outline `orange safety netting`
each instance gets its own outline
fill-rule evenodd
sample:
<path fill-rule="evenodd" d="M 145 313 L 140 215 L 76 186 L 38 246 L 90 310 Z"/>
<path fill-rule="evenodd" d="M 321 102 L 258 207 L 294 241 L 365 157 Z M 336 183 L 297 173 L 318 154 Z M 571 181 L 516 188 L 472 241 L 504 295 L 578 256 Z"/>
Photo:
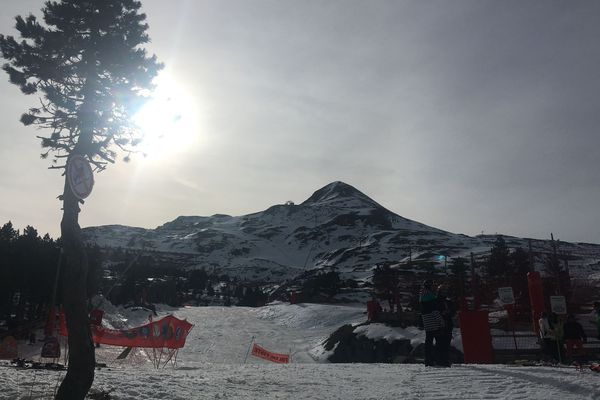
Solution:
<path fill-rule="evenodd" d="M 94 343 L 127 347 L 150 348 L 159 348 L 178 349 L 184 347 L 186 338 L 193 327 L 189 322 L 177 318 L 171 315 L 168 315 L 159 320 L 153 321 L 141 326 L 128 329 L 115 330 L 95 325 L 90 326 Z M 59 332 L 61 336 L 68 336 L 64 313 L 60 312 L 60 327 Z"/>

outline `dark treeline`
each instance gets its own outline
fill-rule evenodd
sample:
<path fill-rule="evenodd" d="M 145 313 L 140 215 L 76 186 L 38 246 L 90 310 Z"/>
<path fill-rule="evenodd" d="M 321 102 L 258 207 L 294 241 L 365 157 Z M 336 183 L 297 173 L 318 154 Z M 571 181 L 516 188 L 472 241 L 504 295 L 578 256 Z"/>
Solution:
<path fill-rule="evenodd" d="M 445 284 L 447 292 L 456 298 L 476 299 L 479 304 L 492 305 L 498 297 L 498 287 L 511 287 L 515 298 L 514 311 L 517 315 L 527 316 L 530 306 L 527 274 L 534 270 L 541 272 L 544 294 L 551 295 L 564 295 L 569 302 L 573 297 L 575 302 L 585 304 L 596 298 L 593 287 L 576 282 L 578 286 L 574 288 L 569 272 L 568 261 L 575 258 L 560 250 L 560 242 L 553 240 L 548 248 L 541 250 L 531 250 L 518 247 L 510 247 L 502 236 L 498 235 L 486 253 L 480 253 L 469 258 L 437 255 L 437 262 L 428 260 L 414 260 L 382 263 L 374 267 L 372 282 L 373 287 L 372 294 L 385 305 L 397 301 L 410 310 L 418 309 L 418 296 L 420 283 L 425 279 L 431 279 L 437 284 Z M 415 273 L 421 280 L 414 278 Z"/>
<path fill-rule="evenodd" d="M 99 251 L 102 255 L 95 257 L 111 261 L 105 263 L 103 269 L 94 275 L 92 287 L 90 293 L 100 292 L 115 305 L 136 306 L 143 306 L 152 308 L 152 304 L 161 303 L 172 306 L 191 305 L 259 306 L 267 302 L 267 296 L 261 284 L 242 281 L 215 269 L 198 268 L 188 269 L 174 267 L 172 261 L 164 260 L 151 251 L 130 250 L 117 248 Z"/>
<path fill-rule="evenodd" d="M 4 321 L 5 328 L 12 329 L 18 326 L 22 326 L 45 317 L 48 305 L 51 301 L 60 250 L 60 243 L 54 240 L 47 234 L 41 237 L 33 226 L 27 226 L 22 233 L 15 229 L 10 221 L 0 228 L 0 320 Z"/>
<path fill-rule="evenodd" d="M 214 270 L 197 269 L 187 270 L 175 268 L 167 261 L 158 261 L 152 252 L 143 252 L 87 246 L 86 251 L 89 263 L 88 280 L 88 294 L 90 299 L 96 294 L 102 294 L 117 305 L 147 305 L 162 303 L 177 306 L 184 304 L 207 305 L 213 304 L 255 306 L 264 304 L 268 298 L 260 285 L 240 281 Z M 9 221 L 0 227 L 0 334 L 17 329 L 25 332 L 32 328 L 39 328 L 46 318 L 52 304 L 57 271 L 60 258 L 61 239 L 54 240 L 47 234 L 40 236 L 34 227 L 28 226 L 21 232 Z M 62 280 L 59 278 L 53 305 L 62 305 Z M 94 308 L 91 299 L 87 308 Z"/>
<path fill-rule="evenodd" d="M 435 268 L 436 262 L 419 260 L 400 263 L 389 262 L 378 265 L 374 268 L 372 281 L 373 287 L 373 295 L 382 302 L 391 304 L 400 300 L 404 305 L 413 310 L 418 308 L 418 295 L 420 281 L 415 287 L 413 279 L 405 279 L 404 275 L 415 273 L 410 271 L 418 271 L 420 279 L 431 279 L 438 284 L 444 284 L 449 292 L 457 298 L 476 296 L 482 303 L 491 304 L 497 296 L 497 288 L 508 286 L 513 288 L 517 305 L 521 308 L 527 308 L 529 303 L 527 280 L 527 273 L 532 269 L 528 252 L 520 247 L 510 250 L 502 236 L 497 236 L 487 255 L 472 259 L 461 257 L 438 256 L 438 263 L 443 260 L 443 268 Z M 411 292 L 408 298 L 400 298 L 403 291 Z"/>

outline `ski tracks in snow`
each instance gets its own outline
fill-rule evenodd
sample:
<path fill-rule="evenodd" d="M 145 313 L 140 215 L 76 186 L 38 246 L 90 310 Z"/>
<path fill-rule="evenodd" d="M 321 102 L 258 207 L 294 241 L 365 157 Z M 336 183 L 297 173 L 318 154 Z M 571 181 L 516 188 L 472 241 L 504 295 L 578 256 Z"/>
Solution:
<path fill-rule="evenodd" d="M 533 368 L 525 367 L 514 367 L 503 365 L 457 365 L 450 368 L 432 368 L 420 366 L 421 371 L 415 371 L 411 378 L 407 380 L 407 385 L 411 387 L 412 398 L 435 399 L 530 399 L 600 399 L 600 379 L 589 373 L 581 373 L 569 368 L 537 367 Z"/>
<path fill-rule="evenodd" d="M 590 371 L 581 373 L 569 368 L 535 367 L 514 367 L 498 365 L 456 365 L 449 369 L 427 368 L 421 365 L 381 364 L 225 364 L 199 363 L 194 367 L 155 370 L 147 367 L 126 367 L 97 370 L 93 390 L 109 390 L 116 400 L 140 399 L 262 399 L 266 400 L 283 399 L 311 399 L 315 400 L 344 399 L 376 400 L 417 399 L 522 399 L 532 400 L 571 399 L 600 399 L 600 376 Z M 0 380 L 5 387 L 0 394 L 0 399 L 45 399 L 52 393 L 60 374 L 52 371 L 19 370 L 8 367 L 0 368 Z"/>
<path fill-rule="evenodd" d="M 198 369 L 169 371 L 165 370 L 151 372 L 142 375 L 143 385 L 133 384 L 122 398 L 221 399 L 308 399 L 312 400 L 335 399 L 385 400 L 410 399 L 520 399 L 535 400 L 564 399 L 599 399 L 600 379 L 593 373 L 579 373 L 573 370 L 547 367 L 510 367 L 498 365 L 482 366 L 458 365 L 449 369 L 427 368 L 421 365 L 349 364 L 293 364 L 285 365 L 263 364 L 232 365 L 222 364 L 206 364 Z M 126 388 L 128 383 L 112 382 L 108 386 Z M 123 379 L 122 374 L 116 374 L 112 378 Z"/>

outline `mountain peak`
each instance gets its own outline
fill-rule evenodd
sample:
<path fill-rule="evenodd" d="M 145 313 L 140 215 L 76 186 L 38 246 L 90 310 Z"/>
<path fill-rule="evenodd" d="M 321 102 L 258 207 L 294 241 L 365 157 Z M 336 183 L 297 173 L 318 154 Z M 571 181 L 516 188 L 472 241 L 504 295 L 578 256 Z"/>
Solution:
<path fill-rule="evenodd" d="M 341 201 L 358 200 L 364 203 L 365 202 L 372 206 L 381 207 L 376 202 L 357 189 L 350 185 L 340 181 L 335 181 L 325 186 L 313 193 L 307 200 L 302 203 L 303 205 L 316 204 L 329 203 Z"/>

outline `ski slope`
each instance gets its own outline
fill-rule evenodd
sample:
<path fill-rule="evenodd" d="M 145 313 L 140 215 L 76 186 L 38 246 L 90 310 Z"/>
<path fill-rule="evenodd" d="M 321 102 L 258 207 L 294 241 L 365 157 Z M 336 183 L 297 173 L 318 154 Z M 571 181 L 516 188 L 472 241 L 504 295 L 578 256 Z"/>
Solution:
<path fill-rule="evenodd" d="M 123 367 L 104 369 L 97 371 L 92 393 L 101 390 L 109 391 L 115 399 L 313 399 L 529 399 L 600 399 L 600 378 L 592 372 L 580 373 L 573 369 L 545 367 L 522 367 L 458 365 L 450 369 L 427 369 L 422 365 L 346 364 L 291 364 L 287 365 L 227 364 L 208 363 L 199 368 L 189 368 L 154 370 L 147 368 L 130 368 Z M 58 372 L 22 371 L 0 367 L 3 390 L 0 394 L 1 399 L 48 399 L 59 378 Z"/>
<path fill-rule="evenodd" d="M 160 308 L 158 314 L 172 313 L 196 325 L 188 337 L 186 346 L 179 355 L 177 368 L 153 369 L 148 352 L 138 350 L 122 363 L 114 361 L 122 349 L 104 346 L 96 350 L 98 361 L 107 363 L 109 367 L 97 370 L 92 392 L 109 391 L 113 399 L 395 399 L 600 399 L 600 374 L 589 371 L 580 372 L 570 367 L 519 367 L 499 365 L 456 365 L 449 369 L 427 368 L 421 365 L 397 364 L 325 364 L 320 342 L 342 324 L 364 322 L 364 307 L 308 304 L 291 305 L 276 303 L 260 308 L 226 307 L 189 307 L 178 309 Z M 65 371 L 17 369 L 5 362 L 0 365 L 1 399 L 49 399 Z M 105 324 L 117 327 L 134 326 L 145 322 L 149 316 L 146 310 L 131 311 L 106 305 L 107 313 Z M 292 354 L 292 363 L 287 365 L 272 364 L 250 356 L 243 364 L 252 339 L 272 351 Z M 33 358 L 39 354 L 39 347 L 24 345 L 20 350 Z"/>

